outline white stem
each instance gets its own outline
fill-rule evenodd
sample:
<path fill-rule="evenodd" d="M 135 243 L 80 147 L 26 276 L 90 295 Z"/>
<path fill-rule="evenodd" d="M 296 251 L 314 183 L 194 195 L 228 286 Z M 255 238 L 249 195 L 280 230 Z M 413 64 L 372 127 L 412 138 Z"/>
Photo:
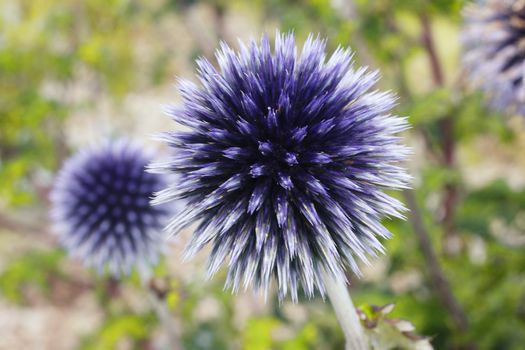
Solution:
<path fill-rule="evenodd" d="M 165 300 L 160 300 L 153 292 L 149 291 L 149 298 L 158 316 L 164 331 L 166 337 L 165 340 L 165 344 L 161 344 L 161 349 L 169 349 L 171 350 L 176 349 L 176 350 L 181 349 L 179 341 L 178 332 L 178 328 L 176 323 L 171 313 L 166 304 Z"/>
<path fill-rule="evenodd" d="M 345 350 L 365 350 L 370 349 L 362 326 L 359 317 L 343 280 L 336 280 L 325 271 L 323 278 L 326 292 L 335 311 L 338 320 L 344 333 L 346 340 L 346 345 Z"/>

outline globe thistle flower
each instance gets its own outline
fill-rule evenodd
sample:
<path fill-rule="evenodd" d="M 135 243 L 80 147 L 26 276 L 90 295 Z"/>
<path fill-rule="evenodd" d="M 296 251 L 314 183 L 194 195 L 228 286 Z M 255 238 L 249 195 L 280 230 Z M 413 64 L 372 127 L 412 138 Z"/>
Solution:
<path fill-rule="evenodd" d="M 80 258 L 87 265 L 101 272 L 107 267 L 110 273 L 115 276 L 130 273 L 132 267 L 136 267 L 141 274 L 147 273 L 149 265 L 156 263 L 159 257 L 162 228 L 167 212 L 165 207 L 153 207 L 148 203 L 154 192 L 166 185 L 163 177 L 145 172 L 145 167 L 153 158 L 139 145 L 122 139 L 108 142 L 99 147 L 86 149 L 76 154 L 65 163 L 57 178 L 51 195 L 52 207 L 52 216 L 56 229 L 61 235 L 61 240 L 66 249 L 73 255 Z"/>
<path fill-rule="evenodd" d="M 523 82 L 525 74 L 525 0 L 486 0 L 470 4 L 465 11 L 465 27 L 462 34 L 462 39 L 464 46 L 464 65 L 470 77 L 474 84 L 484 90 L 488 97 L 492 106 L 496 109 L 513 113 L 525 115 L 525 87 Z"/>
<path fill-rule="evenodd" d="M 299 286 L 311 297 L 316 288 L 324 294 L 322 274 L 327 273 L 344 280 L 344 270 L 348 267 L 359 274 L 358 261 L 367 261 L 367 256 L 384 250 L 378 238 L 387 238 L 391 234 L 379 221 L 384 216 L 400 217 L 404 205 L 384 193 L 383 189 L 399 189 L 406 185 L 408 177 L 404 170 L 395 164 L 405 159 L 407 151 L 395 134 L 407 128 L 406 119 L 388 114 L 394 104 L 394 97 L 389 93 L 371 91 L 379 76 L 363 68 L 353 69 L 351 52 L 340 47 L 325 61 L 325 41 L 309 37 L 298 56 L 293 35 L 277 34 L 273 53 L 266 35 L 259 44 L 253 42 L 248 47 L 241 43 L 238 53 L 223 43 L 216 56 L 221 70 L 217 70 L 205 59 L 197 60 L 200 86 L 184 80 L 178 83 L 184 104 L 180 107 L 167 107 L 167 113 L 188 130 L 168 132 L 160 136 L 175 150 L 171 161 L 151 166 L 155 171 L 180 174 L 180 181 L 159 193 L 154 202 L 161 203 L 182 198 L 189 204 L 165 229 L 173 235 L 196 220 L 200 221 L 187 247 L 186 257 L 191 257 L 209 242 L 212 246 L 208 271 L 212 276 L 229 257 L 227 286 L 232 286 L 235 291 L 251 284 L 266 291 L 275 276 L 281 300 L 289 292 L 295 301 Z"/>

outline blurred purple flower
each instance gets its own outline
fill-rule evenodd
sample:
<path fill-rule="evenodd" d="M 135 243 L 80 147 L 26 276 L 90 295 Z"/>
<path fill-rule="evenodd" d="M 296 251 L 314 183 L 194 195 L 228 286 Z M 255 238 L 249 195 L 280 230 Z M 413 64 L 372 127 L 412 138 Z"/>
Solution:
<path fill-rule="evenodd" d="M 371 91 L 378 78 L 378 74 L 352 68 L 352 56 L 348 50 L 339 49 L 325 62 L 325 41 L 309 37 L 298 57 L 293 35 L 277 35 L 273 53 L 268 38 L 264 36 L 260 45 L 253 41 L 248 48 L 241 43 L 239 54 L 223 43 L 217 55 L 220 72 L 205 59 L 198 60 L 200 87 L 188 81 L 180 81 L 179 88 L 184 102 L 181 108 L 169 107 L 167 112 L 176 121 L 190 130 L 165 133 L 160 137 L 176 151 L 171 161 L 151 166 L 154 171 L 180 174 L 180 181 L 160 192 L 154 202 L 159 204 L 184 197 L 189 204 L 166 228 L 173 235 L 196 220 L 201 220 L 187 247 L 187 257 L 191 257 L 209 242 L 213 246 L 209 261 L 209 275 L 214 274 L 229 256 L 227 285 L 236 290 L 242 285 L 246 288 L 252 283 L 266 292 L 272 278 L 276 278 L 281 299 L 290 291 L 292 298 L 297 301 L 297 287 L 302 286 L 308 296 L 312 296 L 316 288 L 323 294 L 322 269 L 343 280 L 346 266 L 359 273 L 357 260 L 367 261 L 367 256 L 384 250 L 377 237 L 389 238 L 390 232 L 379 223 L 384 215 L 399 217 L 404 207 L 400 202 L 383 193 L 383 189 L 397 189 L 405 187 L 409 178 L 405 171 L 394 164 L 404 160 L 408 152 L 395 134 L 408 128 L 405 119 L 388 114 L 394 104 L 394 97 L 389 93 Z"/>
<path fill-rule="evenodd" d="M 97 268 L 100 273 L 107 267 L 111 275 L 129 274 L 132 268 L 136 267 L 141 274 L 147 273 L 148 267 L 158 261 L 162 237 L 162 227 L 166 222 L 162 219 L 167 216 L 166 207 L 151 207 L 149 203 L 153 193 L 166 185 L 163 177 L 145 172 L 145 166 L 152 161 L 151 155 L 143 150 L 141 146 L 125 140 L 104 143 L 101 147 L 86 149 L 75 155 L 67 161 L 58 175 L 51 195 L 52 205 L 52 219 L 64 245 L 71 254 L 81 259 L 89 266 Z"/>
<path fill-rule="evenodd" d="M 525 0 L 486 0 L 469 4 L 465 11 L 465 26 L 462 33 L 462 40 L 464 48 L 464 65 L 472 82 L 486 93 L 493 107 L 499 110 L 525 115 L 525 86 L 523 82 L 525 75 Z"/>

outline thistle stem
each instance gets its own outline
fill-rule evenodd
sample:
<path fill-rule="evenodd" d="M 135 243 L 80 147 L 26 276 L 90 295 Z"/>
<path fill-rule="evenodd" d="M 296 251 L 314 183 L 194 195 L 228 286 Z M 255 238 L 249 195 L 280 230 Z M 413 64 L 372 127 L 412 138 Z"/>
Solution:
<path fill-rule="evenodd" d="M 354 306 L 352 300 L 345 284 L 342 280 L 337 280 L 325 272 L 323 278 L 326 291 L 327 294 L 333 307 L 346 339 L 346 343 L 345 350 L 365 350 L 370 348 L 366 339 L 365 334 L 358 315 Z"/>
<path fill-rule="evenodd" d="M 164 331 L 166 337 L 163 344 L 161 345 L 161 349 L 180 349 L 179 339 L 177 329 L 177 325 L 172 316 L 168 308 L 163 300 L 159 300 L 155 295 L 151 295 L 150 299 L 155 310 L 158 316 Z"/>
<path fill-rule="evenodd" d="M 420 15 L 420 20 L 422 27 L 422 40 L 423 46 L 428 55 L 434 84 L 439 88 L 445 86 L 445 79 L 442 65 L 440 61 L 433 37 L 432 27 L 430 19 L 425 12 Z M 455 183 L 447 183 L 444 188 L 443 211 L 443 219 L 445 250 L 449 250 L 448 240 L 456 235 L 454 224 L 455 218 L 454 218 L 458 197 L 458 189 Z M 455 168 L 455 162 L 456 144 L 454 136 L 455 130 L 455 120 L 454 115 L 450 114 L 438 122 L 442 141 L 443 165 L 450 169 Z"/>
<path fill-rule="evenodd" d="M 430 235 L 423 221 L 422 213 L 420 211 L 415 194 L 412 190 L 405 190 L 404 194 L 410 213 L 412 226 L 417 238 L 422 253 L 427 263 L 430 277 L 438 297 L 451 315 L 453 321 L 459 330 L 463 332 L 469 328 L 467 315 L 458 302 L 455 296 L 448 280 L 443 270 L 436 253 L 433 247 Z"/>

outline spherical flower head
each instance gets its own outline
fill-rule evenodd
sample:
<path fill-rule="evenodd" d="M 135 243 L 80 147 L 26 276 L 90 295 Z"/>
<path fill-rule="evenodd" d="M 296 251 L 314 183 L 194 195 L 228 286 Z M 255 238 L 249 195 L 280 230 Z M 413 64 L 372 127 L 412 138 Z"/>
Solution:
<path fill-rule="evenodd" d="M 387 114 L 395 103 L 391 94 L 371 90 L 378 77 L 378 73 L 368 73 L 365 68 L 353 69 L 350 51 L 338 48 L 329 60 L 325 60 L 325 41 L 309 37 L 298 56 L 293 34 L 283 35 L 277 34 L 273 51 L 266 35 L 260 44 L 253 42 L 247 47 L 240 42 L 240 53 L 223 44 L 217 55 L 220 70 L 216 70 L 206 59 L 198 60 L 200 87 L 185 80 L 178 85 L 184 102 L 180 108 L 168 107 L 168 113 L 175 121 L 186 126 L 188 130 L 166 133 L 161 137 L 175 150 L 171 162 L 154 166 L 157 170 L 181 175 L 179 182 L 159 193 L 155 201 L 161 203 L 179 198 L 187 199 L 189 205 L 168 225 L 167 230 L 175 234 L 195 220 L 200 221 L 187 248 L 187 257 L 192 256 L 209 242 L 212 246 L 209 264 L 210 276 L 229 258 L 227 285 L 234 289 L 251 284 L 266 291 L 272 279 L 276 279 L 281 300 L 289 291 L 295 301 L 300 285 L 310 297 L 316 289 L 324 293 L 322 274 L 344 279 L 344 270 L 348 267 L 359 274 L 358 261 L 367 261 L 367 256 L 384 250 L 378 238 L 390 237 L 390 233 L 379 222 L 385 215 L 398 216 L 404 205 L 383 193 L 384 189 L 404 188 L 408 179 L 406 172 L 396 164 L 406 158 L 407 152 L 395 134 L 407 128 L 406 119 Z"/>
<path fill-rule="evenodd" d="M 464 50 L 464 65 L 473 83 L 485 91 L 492 106 L 497 110 L 525 115 L 525 87 L 524 83 L 525 71 L 525 0 L 486 0 L 470 4 L 465 11 L 465 25 L 462 35 Z"/>
<path fill-rule="evenodd" d="M 83 260 L 85 264 L 102 272 L 106 269 L 115 277 L 129 273 L 134 266 L 142 275 L 147 274 L 149 267 L 158 261 L 162 236 L 162 230 L 167 212 L 165 207 L 152 207 L 149 202 L 154 193 L 166 185 L 163 176 L 147 173 L 144 168 L 153 158 L 141 145 L 122 139 L 115 141 L 108 141 L 101 146 L 85 149 L 66 161 L 57 178 L 51 195 L 52 205 L 52 218 L 64 246 L 73 255 Z"/>

